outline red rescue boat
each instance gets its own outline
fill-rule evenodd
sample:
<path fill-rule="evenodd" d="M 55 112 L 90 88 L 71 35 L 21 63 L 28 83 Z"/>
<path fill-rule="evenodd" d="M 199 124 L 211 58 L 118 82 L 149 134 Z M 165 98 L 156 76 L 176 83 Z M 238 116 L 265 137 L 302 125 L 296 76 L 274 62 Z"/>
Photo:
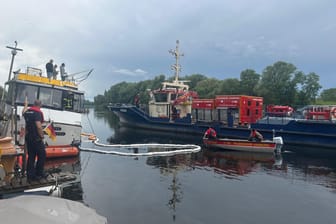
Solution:
<path fill-rule="evenodd" d="M 264 140 L 259 142 L 246 140 L 242 139 L 235 139 L 221 138 L 215 139 L 207 138 L 203 138 L 203 143 L 208 147 L 213 147 L 223 149 L 234 150 L 252 152 L 266 152 L 270 153 L 281 152 L 281 147 L 282 149 L 283 142 L 281 137 L 274 137 L 273 140 Z"/>

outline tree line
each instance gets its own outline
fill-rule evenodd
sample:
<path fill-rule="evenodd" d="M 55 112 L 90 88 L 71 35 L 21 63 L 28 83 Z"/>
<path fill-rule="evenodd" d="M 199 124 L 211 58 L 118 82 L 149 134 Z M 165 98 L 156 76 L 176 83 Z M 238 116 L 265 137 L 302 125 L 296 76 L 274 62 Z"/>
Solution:
<path fill-rule="evenodd" d="M 313 72 L 306 74 L 298 70 L 293 64 L 281 61 L 278 61 L 272 65 L 268 66 L 259 74 L 255 71 L 251 69 L 243 70 L 240 75 L 240 79 L 234 78 L 229 78 L 221 80 L 214 78 L 209 78 L 200 74 L 194 74 L 180 78 L 183 80 L 189 80 L 188 84 L 190 88 L 198 93 L 200 98 L 213 98 L 217 95 L 244 95 L 259 96 L 263 97 L 265 105 L 271 104 L 280 105 L 289 105 L 294 106 L 314 104 L 335 104 L 336 100 L 336 88 L 323 90 L 319 95 L 322 87 L 319 83 L 319 76 Z M 139 92 L 141 103 L 148 103 L 149 97 L 148 90 L 152 90 L 160 88 L 162 82 L 166 80 L 165 75 L 160 74 L 151 80 L 147 80 L 134 83 L 124 82 L 119 83 L 112 86 L 102 94 L 100 94 L 94 97 L 94 105 L 99 108 L 104 108 L 110 103 L 132 103 L 135 95 Z M 174 79 L 171 76 L 170 80 Z"/>

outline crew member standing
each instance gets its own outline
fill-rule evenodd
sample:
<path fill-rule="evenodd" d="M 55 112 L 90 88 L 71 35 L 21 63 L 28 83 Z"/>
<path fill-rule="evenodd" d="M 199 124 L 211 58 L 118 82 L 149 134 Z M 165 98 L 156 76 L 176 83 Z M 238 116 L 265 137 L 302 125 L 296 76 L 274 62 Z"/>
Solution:
<path fill-rule="evenodd" d="M 51 58 L 50 60 L 46 65 L 47 78 L 48 77 L 50 80 L 53 76 L 53 72 L 54 68 L 53 65 L 53 61 Z"/>
<path fill-rule="evenodd" d="M 26 99 L 25 105 L 25 109 L 23 110 L 23 114 L 26 124 L 26 130 L 25 141 L 28 153 L 27 172 L 27 176 L 28 180 L 38 180 L 42 178 L 46 177 L 44 170 L 44 165 L 46 157 L 45 145 L 43 141 L 44 137 L 44 133 L 42 127 L 43 119 L 43 114 L 40 109 L 41 105 L 41 100 L 35 100 L 34 105 L 26 110 L 28 103 Z M 35 159 L 37 155 L 37 161 L 35 165 Z"/>
<path fill-rule="evenodd" d="M 53 68 L 53 79 L 56 80 L 57 78 L 58 73 L 57 69 L 57 65 L 55 64 Z"/>
<path fill-rule="evenodd" d="M 66 80 L 67 74 L 65 71 L 65 65 L 63 62 L 60 67 L 60 70 L 61 80 L 64 81 Z"/>

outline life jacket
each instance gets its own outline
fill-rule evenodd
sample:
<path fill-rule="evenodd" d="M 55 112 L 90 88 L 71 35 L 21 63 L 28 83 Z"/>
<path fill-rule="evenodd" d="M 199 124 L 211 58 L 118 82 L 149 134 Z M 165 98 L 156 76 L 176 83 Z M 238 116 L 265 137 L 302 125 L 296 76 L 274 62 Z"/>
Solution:
<path fill-rule="evenodd" d="M 26 140 L 37 142 L 35 141 L 41 141 L 41 137 L 39 135 L 35 121 L 41 121 L 41 123 L 44 121 L 43 114 L 40 108 L 36 107 L 32 106 L 34 107 L 30 107 L 23 115 L 26 123 L 25 134 L 26 132 Z"/>
<path fill-rule="evenodd" d="M 45 122 L 44 121 L 44 118 L 43 113 L 40 109 L 40 108 L 35 106 L 31 106 L 28 110 L 31 110 L 37 112 L 41 114 L 42 119 L 41 123 Z"/>
<path fill-rule="evenodd" d="M 206 132 L 205 134 L 208 138 L 210 136 L 216 138 L 216 134 L 217 135 L 215 130 L 213 128 L 209 128 Z"/>

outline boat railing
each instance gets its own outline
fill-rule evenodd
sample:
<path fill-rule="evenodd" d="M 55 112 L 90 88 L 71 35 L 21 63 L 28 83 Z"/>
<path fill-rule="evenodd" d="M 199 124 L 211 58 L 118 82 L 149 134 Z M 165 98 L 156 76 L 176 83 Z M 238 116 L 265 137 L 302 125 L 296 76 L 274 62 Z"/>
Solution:
<path fill-rule="evenodd" d="M 38 76 L 42 76 L 42 70 L 38 68 L 31 67 L 27 67 L 26 75 L 27 74 Z"/>
<path fill-rule="evenodd" d="M 19 73 L 21 72 L 15 73 L 14 79 L 24 81 L 28 81 L 30 82 L 44 84 L 56 86 L 73 88 L 74 89 L 78 89 L 78 85 L 72 80 L 65 80 L 65 81 L 54 79 L 50 79 L 47 77 L 43 77 L 42 74 L 41 70 L 39 69 L 28 67 L 26 73 Z"/>
<path fill-rule="evenodd" d="M 256 122 L 259 124 L 273 124 L 280 125 L 287 124 L 295 118 L 289 117 L 273 116 L 266 116 Z"/>
<path fill-rule="evenodd" d="M 134 107 L 135 105 L 128 103 L 110 103 L 109 102 L 108 107 L 122 107 L 120 106 L 125 107 Z"/>

